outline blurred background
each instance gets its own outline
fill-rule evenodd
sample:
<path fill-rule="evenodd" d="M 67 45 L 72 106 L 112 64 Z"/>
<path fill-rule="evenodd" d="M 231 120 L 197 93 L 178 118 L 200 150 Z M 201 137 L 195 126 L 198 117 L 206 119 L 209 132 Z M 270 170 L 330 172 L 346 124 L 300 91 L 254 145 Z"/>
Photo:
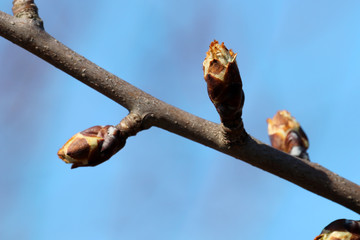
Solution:
<path fill-rule="evenodd" d="M 201 239 L 298 240 L 313 239 L 327 224 L 339 218 L 358 219 L 358 215 L 347 209 L 284 180 L 204 146 L 155 127 L 128 139 L 127 146 L 107 162 L 94 168 L 80 168 L 73 170 L 56 156 L 57 151 L 73 134 L 95 125 L 116 124 L 127 114 L 127 110 L 71 77 L 8 41 L 0 37 L 0 119 L 2 136 L 0 140 L 0 239 L 42 240 L 53 239 L 127 239 Z M 104 68 L 154 96 L 186 111 L 218 123 L 219 118 L 207 95 L 201 66 L 210 42 L 216 39 L 238 53 L 237 61 L 243 81 L 246 98 L 243 115 L 246 130 L 253 136 L 269 144 L 266 120 L 280 110 L 287 109 L 298 119 L 310 140 L 310 159 L 357 183 L 360 183 L 358 145 L 360 108 L 357 101 L 360 93 L 360 54 L 359 1 L 312 1 L 308 0 L 242 1 L 237 0 L 211 1 L 140 0 L 128 1 L 56 1 L 36 0 L 40 15 L 48 32 L 69 47 Z M 11 14 L 12 0 L 0 1 L 0 10 Z"/>

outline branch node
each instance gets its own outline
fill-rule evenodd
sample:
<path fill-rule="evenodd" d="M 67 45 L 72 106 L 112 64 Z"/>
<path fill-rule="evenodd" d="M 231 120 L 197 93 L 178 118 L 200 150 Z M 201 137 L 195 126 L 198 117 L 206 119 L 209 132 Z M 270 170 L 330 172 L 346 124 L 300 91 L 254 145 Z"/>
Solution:
<path fill-rule="evenodd" d="M 222 132 L 224 144 L 230 147 L 234 145 L 240 146 L 245 144 L 248 137 L 248 135 L 242 123 L 242 121 L 240 125 L 239 125 L 235 128 L 229 128 L 222 124 Z"/>
<path fill-rule="evenodd" d="M 33 0 L 14 0 L 12 10 L 15 17 L 27 19 L 36 26 L 42 29 L 44 29 L 43 22 L 38 13 L 38 9 L 36 5 Z"/>
<path fill-rule="evenodd" d="M 116 128 L 120 130 L 123 135 L 127 137 L 131 136 L 135 136 L 139 131 L 143 130 L 142 123 L 142 118 L 139 114 L 131 112 L 124 118 L 121 121 L 117 126 L 116 124 Z"/>

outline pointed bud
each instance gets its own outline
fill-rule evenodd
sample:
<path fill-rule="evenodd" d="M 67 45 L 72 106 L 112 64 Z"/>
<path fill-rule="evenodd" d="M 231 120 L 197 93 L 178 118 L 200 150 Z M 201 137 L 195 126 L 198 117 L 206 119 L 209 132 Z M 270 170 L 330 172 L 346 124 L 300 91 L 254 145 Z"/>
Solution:
<path fill-rule="evenodd" d="M 58 152 L 58 157 L 67 163 L 71 163 L 73 164 L 71 168 L 75 168 L 85 166 L 95 166 L 107 160 L 121 149 L 125 144 L 126 138 L 124 138 L 119 130 L 113 126 L 108 125 L 106 126 L 95 126 L 76 134 L 66 142 L 62 148 Z"/>
<path fill-rule="evenodd" d="M 321 234 L 317 236 L 314 240 L 360 240 L 360 221 L 349 220 L 345 219 L 340 219 L 335 221 L 334 221 L 327 226 L 322 230 Z"/>
<path fill-rule="evenodd" d="M 268 127 L 268 132 L 272 146 L 277 149 L 290 154 L 290 155 L 298 157 L 309 160 L 308 155 L 306 151 L 308 149 L 309 145 L 308 139 L 305 133 L 302 129 L 300 125 L 296 120 L 288 111 L 284 110 L 277 112 L 273 119 L 267 119 Z"/>
<path fill-rule="evenodd" d="M 226 127 L 235 128 L 242 124 L 242 109 L 244 102 L 244 94 L 242 88 L 242 83 L 236 60 L 236 54 L 234 54 L 232 50 L 228 50 L 222 42 L 221 46 L 215 39 L 210 45 L 209 50 L 206 54 L 206 57 L 203 63 L 204 77 L 207 83 L 208 94 L 211 100 L 219 114 L 222 122 Z"/>

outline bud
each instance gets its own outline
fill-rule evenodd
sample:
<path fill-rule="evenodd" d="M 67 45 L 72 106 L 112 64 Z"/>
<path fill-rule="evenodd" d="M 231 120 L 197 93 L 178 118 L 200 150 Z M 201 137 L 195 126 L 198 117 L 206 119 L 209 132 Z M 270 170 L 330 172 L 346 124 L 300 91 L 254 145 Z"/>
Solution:
<path fill-rule="evenodd" d="M 102 163 L 107 160 L 121 149 L 125 144 L 126 138 L 124 138 L 119 130 L 113 126 L 108 125 L 106 126 L 95 126 L 87 129 L 81 132 L 76 134 L 66 142 L 62 148 L 58 152 L 58 157 L 67 163 L 71 163 L 73 164 L 71 168 L 74 168 L 86 166 L 95 166 Z"/>
<path fill-rule="evenodd" d="M 294 156 L 309 160 L 309 157 L 306 151 L 308 149 L 309 145 L 308 139 L 305 133 L 302 129 L 300 125 L 296 120 L 288 111 L 285 110 L 277 112 L 273 119 L 267 119 L 268 127 L 268 132 L 272 146 L 277 149 L 287 153 Z"/>
<path fill-rule="evenodd" d="M 340 219 L 335 221 L 334 221 L 327 226 L 322 230 L 321 234 L 317 236 L 314 240 L 360 240 L 360 221 L 349 220 L 345 219 Z"/>
<path fill-rule="evenodd" d="M 15 17 L 20 18 L 24 18 L 32 20 L 33 22 L 34 23 L 41 28 L 43 28 L 43 22 L 39 16 L 38 13 L 38 9 L 35 3 L 34 4 L 34 0 L 13 0 L 13 5 L 12 10 Z"/>
<path fill-rule="evenodd" d="M 237 66 L 236 59 L 237 54 L 234 54 L 232 50 L 228 50 L 222 42 L 221 46 L 215 39 L 210 45 L 209 50 L 206 54 L 206 57 L 203 63 L 204 78 L 207 83 L 207 88 L 210 99 L 215 106 L 220 116 L 222 122 L 226 127 L 235 128 L 242 124 L 242 120 L 241 118 L 244 101 L 244 94 L 242 88 L 242 83 L 239 71 Z"/>

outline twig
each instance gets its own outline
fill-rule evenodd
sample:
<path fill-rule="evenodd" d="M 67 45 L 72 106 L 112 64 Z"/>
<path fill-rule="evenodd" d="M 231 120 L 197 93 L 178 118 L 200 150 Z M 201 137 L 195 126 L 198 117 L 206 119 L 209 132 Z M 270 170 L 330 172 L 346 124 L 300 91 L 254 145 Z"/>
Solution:
<path fill-rule="evenodd" d="M 222 129 L 220 125 L 204 120 L 163 102 L 136 88 L 123 80 L 108 72 L 68 48 L 52 37 L 43 30 L 25 19 L 15 18 L 0 11 L 0 35 L 27 50 L 115 101 L 132 112 L 137 112 L 142 119 L 143 128 L 156 126 L 207 146 L 244 161 L 252 165 L 285 179 L 310 191 L 342 205 L 360 214 L 360 187 L 315 163 L 306 162 L 275 149 L 249 136 L 243 145 L 229 145 L 224 142 L 221 133 Z"/>

